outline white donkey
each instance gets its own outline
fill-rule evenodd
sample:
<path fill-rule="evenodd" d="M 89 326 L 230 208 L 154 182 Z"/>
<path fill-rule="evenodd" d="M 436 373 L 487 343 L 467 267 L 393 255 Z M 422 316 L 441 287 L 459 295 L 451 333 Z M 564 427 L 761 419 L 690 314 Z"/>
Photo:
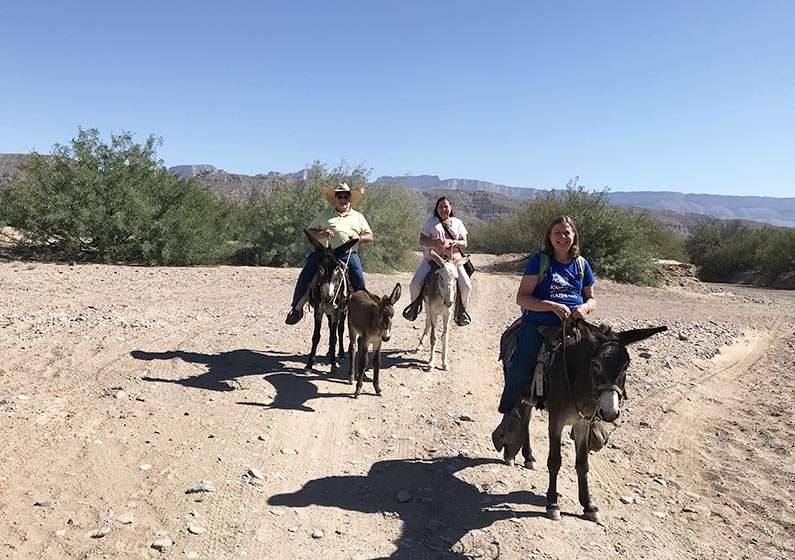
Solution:
<path fill-rule="evenodd" d="M 439 322 L 441 316 L 442 355 L 441 370 L 448 370 L 448 333 L 456 298 L 457 283 L 459 274 L 458 267 L 464 261 L 450 262 L 443 259 L 432 249 L 430 253 L 433 260 L 439 265 L 439 269 L 431 272 L 426 280 L 423 297 L 426 313 L 426 320 L 425 327 L 416 349 L 417 352 L 422 348 L 426 333 L 430 332 L 430 341 L 431 345 L 428 366 L 429 371 L 435 366 L 435 355 Z"/>

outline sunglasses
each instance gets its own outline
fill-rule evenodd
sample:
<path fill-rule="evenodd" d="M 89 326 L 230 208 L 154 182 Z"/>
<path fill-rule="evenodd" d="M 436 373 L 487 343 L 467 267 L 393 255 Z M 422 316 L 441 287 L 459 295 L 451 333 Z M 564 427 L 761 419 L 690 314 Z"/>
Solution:
<path fill-rule="evenodd" d="M 350 194 L 346 193 L 336 193 L 335 196 L 338 199 L 350 199 Z"/>

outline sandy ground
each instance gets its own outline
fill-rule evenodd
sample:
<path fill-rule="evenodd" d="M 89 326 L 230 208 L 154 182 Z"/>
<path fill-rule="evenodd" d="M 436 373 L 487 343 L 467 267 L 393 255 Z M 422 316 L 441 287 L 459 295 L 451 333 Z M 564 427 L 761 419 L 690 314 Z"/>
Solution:
<path fill-rule="evenodd" d="M 496 349 L 501 330 L 515 318 L 516 275 L 488 271 L 481 257 L 471 308 L 474 324 L 451 331 L 451 371 L 423 371 L 428 352 L 413 353 L 421 326 L 397 319 L 392 340 L 385 345 L 382 398 L 374 396 L 370 384 L 356 401 L 344 380 L 330 377 L 324 361 L 311 373 L 302 368 L 312 329 L 308 319 L 293 328 L 282 324 L 297 270 L 230 267 L 181 269 L 0 263 L 0 557 L 26 559 L 87 558 L 296 558 L 300 559 L 439 558 L 792 558 L 795 553 L 793 430 L 795 351 L 795 294 L 709 284 L 656 290 L 601 282 L 597 291 L 600 307 L 594 318 L 620 328 L 664 324 L 671 330 L 632 347 L 627 402 L 609 447 L 591 457 L 591 489 L 603 516 L 600 525 L 580 518 L 571 444 L 566 440 L 560 486 L 563 520 L 556 522 L 544 518 L 546 416 L 538 414 L 532 426 L 540 470 L 503 466 L 490 443 L 502 377 Z M 382 295 L 410 275 L 367 275 L 370 289 Z M 185 493 L 202 480 L 213 483 L 214 493 Z M 161 554 L 150 545 L 165 535 L 174 543 Z"/>

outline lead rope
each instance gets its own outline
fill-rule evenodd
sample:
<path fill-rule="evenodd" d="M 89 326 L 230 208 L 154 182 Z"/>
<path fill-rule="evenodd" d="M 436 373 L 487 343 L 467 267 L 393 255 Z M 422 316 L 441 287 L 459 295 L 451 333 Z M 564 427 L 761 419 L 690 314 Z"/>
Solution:
<path fill-rule="evenodd" d="M 335 310 L 337 307 L 337 298 L 340 292 L 344 287 L 347 292 L 348 288 L 348 280 L 347 273 L 348 265 L 352 252 L 353 251 L 348 251 L 346 259 L 343 268 L 342 280 L 335 291 L 332 305 Z"/>

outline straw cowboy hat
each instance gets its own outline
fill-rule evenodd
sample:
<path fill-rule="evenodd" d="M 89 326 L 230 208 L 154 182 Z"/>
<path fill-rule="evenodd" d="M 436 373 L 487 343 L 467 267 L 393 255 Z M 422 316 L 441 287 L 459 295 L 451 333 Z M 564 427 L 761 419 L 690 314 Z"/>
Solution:
<path fill-rule="evenodd" d="M 364 194 L 364 188 L 360 186 L 352 190 L 346 182 L 340 182 L 333 188 L 328 185 L 324 185 L 322 188 L 323 195 L 331 206 L 334 206 L 334 197 L 337 192 L 341 192 L 350 193 L 351 197 L 351 207 L 355 206 L 361 199 Z"/>

